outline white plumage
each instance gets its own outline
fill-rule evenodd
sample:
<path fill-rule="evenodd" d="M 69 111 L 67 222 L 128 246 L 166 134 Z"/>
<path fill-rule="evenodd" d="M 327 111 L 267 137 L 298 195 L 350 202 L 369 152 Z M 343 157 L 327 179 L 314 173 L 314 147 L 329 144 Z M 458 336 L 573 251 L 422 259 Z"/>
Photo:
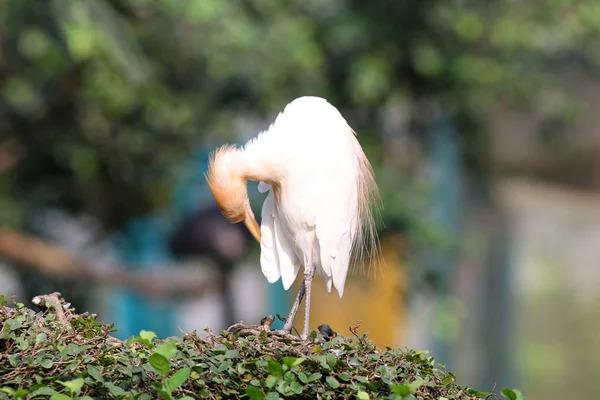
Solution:
<path fill-rule="evenodd" d="M 305 290 L 307 297 L 304 335 L 306 337 L 312 277 L 316 271 L 325 282 L 329 292 L 334 287 L 342 298 L 351 258 L 360 261 L 361 257 L 374 255 L 377 250 L 377 241 L 371 207 L 378 194 L 371 168 L 352 130 L 338 110 L 324 99 L 316 97 L 301 97 L 288 104 L 269 128 L 250 141 L 241 149 L 224 147 L 217 151 L 211 163 L 207 177 L 218 204 L 229 219 L 235 222 L 244 220 L 261 245 L 261 269 L 267 280 L 272 283 L 281 279 L 286 291 L 293 284 L 302 265 L 304 266 L 304 285 L 296 301 L 300 301 Z M 249 207 L 245 185 L 241 189 L 238 180 L 259 180 L 259 191 L 268 193 L 263 205 L 259 238 L 256 232 L 256 223 Z M 293 321 L 298 304 L 294 304 L 290 317 Z M 243 208 L 243 216 L 237 210 Z M 291 320 L 285 329 L 291 327 Z"/>
<path fill-rule="evenodd" d="M 341 298 L 343 292 L 353 239 L 357 232 L 357 185 L 358 163 L 354 154 L 355 138 L 345 120 L 336 109 L 323 99 L 314 97 L 302 97 L 290 103 L 277 118 L 272 126 L 244 147 L 249 157 L 259 157 L 279 166 L 283 181 L 281 185 L 281 201 L 277 202 L 271 186 L 261 181 L 259 189 L 270 191 L 262 207 L 261 234 L 261 267 L 268 282 L 276 282 L 280 276 L 286 291 L 293 284 L 301 265 L 313 265 L 330 290 L 333 282 Z"/>

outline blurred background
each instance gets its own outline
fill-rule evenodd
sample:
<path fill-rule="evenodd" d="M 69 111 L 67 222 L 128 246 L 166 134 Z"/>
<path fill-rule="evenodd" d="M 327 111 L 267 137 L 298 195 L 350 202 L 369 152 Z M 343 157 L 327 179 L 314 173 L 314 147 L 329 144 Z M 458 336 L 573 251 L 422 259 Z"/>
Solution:
<path fill-rule="evenodd" d="M 59 290 L 80 311 L 96 312 L 100 319 L 114 323 L 121 339 L 149 329 L 163 337 L 206 328 L 218 331 L 239 320 L 254 324 L 267 314 L 286 315 L 296 288 L 286 293 L 278 282 L 269 286 L 259 270 L 259 248 L 241 225 L 232 225 L 220 216 L 204 180 L 208 153 L 223 143 L 243 143 L 267 127 L 288 102 L 305 94 L 325 97 L 345 115 L 375 168 L 384 204 L 380 234 L 385 261 L 374 279 L 350 275 L 343 301 L 334 293 L 326 297 L 321 281 L 313 292 L 312 329 L 325 322 L 345 336 L 358 319 L 379 345 L 426 349 L 464 384 L 483 390 L 518 386 L 530 400 L 568 396 L 574 399 L 600 399 L 600 185 L 600 2 L 568 0 L 493 1 L 460 0 L 295 0 L 284 2 L 269 0 L 0 0 L 0 293 L 28 304 L 32 296 Z M 252 204 L 258 214 L 263 197 L 251 182 Z"/>

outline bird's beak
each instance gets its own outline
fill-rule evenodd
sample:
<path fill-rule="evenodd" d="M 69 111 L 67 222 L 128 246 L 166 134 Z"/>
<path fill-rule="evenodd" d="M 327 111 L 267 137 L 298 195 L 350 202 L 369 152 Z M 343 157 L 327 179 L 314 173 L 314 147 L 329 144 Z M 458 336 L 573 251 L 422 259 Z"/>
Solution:
<path fill-rule="evenodd" d="M 260 227 L 252 214 L 247 214 L 245 219 L 244 222 L 246 226 L 252 235 L 256 240 L 256 241 L 260 243 L 261 237 Z"/>

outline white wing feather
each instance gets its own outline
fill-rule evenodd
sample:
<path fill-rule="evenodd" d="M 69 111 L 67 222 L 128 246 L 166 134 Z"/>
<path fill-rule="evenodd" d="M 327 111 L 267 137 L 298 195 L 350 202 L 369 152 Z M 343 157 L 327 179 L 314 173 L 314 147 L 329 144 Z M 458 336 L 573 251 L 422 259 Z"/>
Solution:
<path fill-rule="evenodd" d="M 279 257 L 279 262 L 280 272 L 284 289 L 288 290 L 295 280 L 300 268 L 300 263 L 295 254 L 293 248 L 290 244 L 289 235 L 281 222 L 278 212 L 276 209 L 275 220 L 275 235 L 276 233 L 275 243 Z"/>
<path fill-rule="evenodd" d="M 343 146 L 349 145 L 340 140 L 338 147 L 340 151 L 334 161 L 326 165 L 326 174 L 330 177 L 337 177 L 324 182 L 323 193 L 329 193 L 326 197 L 320 196 L 321 202 L 318 206 L 318 216 L 316 222 L 316 233 L 320 248 L 320 259 L 323 272 L 329 277 L 341 298 L 343 294 L 351 256 L 354 238 L 357 231 L 357 215 L 358 203 L 357 184 L 358 168 L 356 160 L 351 156 L 344 156 L 351 153 L 344 151 Z M 331 289 L 331 282 L 327 282 L 329 292 Z"/>
<path fill-rule="evenodd" d="M 275 221 L 274 217 L 275 211 L 275 202 L 274 195 L 271 191 L 264 201 L 261 214 L 261 252 L 260 261 L 262 273 L 266 278 L 269 283 L 274 283 L 281 277 L 277 250 L 275 243 L 276 238 L 275 231 Z"/>
<path fill-rule="evenodd" d="M 347 199 L 348 203 L 343 207 L 335 206 L 335 199 L 326 202 L 318 216 L 316 226 L 316 233 L 320 248 L 320 255 L 321 267 L 324 273 L 330 279 L 325 279 L 328 287 L 328 291 L 330 291 L 332 281 L 341 299 L 343 295 L 345 283 L 348 272 L 353 240 L 356 230 L 355 210 L 357 206 L 356 200 L 352 199 L 352 190 L 349 185 L 344 183 L 336 185 L 336 196 Z"/>
<path fill-rule="evenodd" d="M 280 220 L 273 191 L 269 191 L 269 193 L 263 204 L 261 216 L 261 270 L 269 283 L 275 283 L 281 276 L 283 286 L 285 290 L 289 289 L 293 283 L 300 269 L 300 263 L 295 254 Z"/>

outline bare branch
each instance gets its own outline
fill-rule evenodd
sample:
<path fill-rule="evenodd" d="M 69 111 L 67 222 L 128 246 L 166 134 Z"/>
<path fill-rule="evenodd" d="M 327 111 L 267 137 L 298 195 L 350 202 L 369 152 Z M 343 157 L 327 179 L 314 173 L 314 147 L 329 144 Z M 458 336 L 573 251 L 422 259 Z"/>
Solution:
<path fill-rule="evenodd" d="M 148 273 L 137 271 L 131 272 L 120 266 L 114 265 L 107 269 L 106 267 L 96 268 L 93 264 L 72 255 L 48 242 L 7 229 L 0 229 L 0 256 L 21 266 L 49 276 L 84 281 L 89 284 L 126 287 L 152 298 L 172 296 L 185 297 L 185 296 L 198 297 L 212 290 L 219 290 L 219 285 L 215 277 L 190 273 L 186 273 L 184 276 L 157 272 Z"/>

